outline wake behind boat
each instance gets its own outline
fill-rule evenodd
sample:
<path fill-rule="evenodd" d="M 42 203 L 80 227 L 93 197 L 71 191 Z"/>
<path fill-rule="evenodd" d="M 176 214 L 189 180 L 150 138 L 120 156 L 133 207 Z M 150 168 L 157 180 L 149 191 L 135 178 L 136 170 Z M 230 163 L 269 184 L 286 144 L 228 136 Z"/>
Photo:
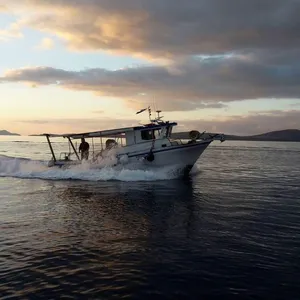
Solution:
<path fill-rule="evenodd" d="M 213 140 L 217 140 L 224 141 L 224 136 L 219 134 L 208 136 L 195 130 L 191 131 L 189 135 L 190 140 L 184 142 L 180 140 L 171 138 L 172 130 L 178 124 L 175 122 L 163 121 L 161 116 L 159 115 L 161 111 L 157 111 L 157 117 L 152 120 L 150 106 L 148 108 L 150 123 L 148 124 L 130 127 L 74 134 L 65 134 L 61 135 L 45 134 L 52 156 L 48 166 L 52 166 L 67 167 L 80 164 L 87 159 L 92 164 L 97 167 L 105 167 L 108 159 L 114 166 L 132 164 L 137 168 L 158 167 L 174 167 L 181 175 L 187 175 L 203 152 Z M 54 151 L 51 138 L 61 137 L 68 140 L 69 148 L 69 152 L 62 152 L 58 158 Z M 80 154 L 73 142 L 82 139 L 86 139 L 90 141 L 89 154 L 89 158 Z M 143 109 L 136 114 L 148 110 Z"/>

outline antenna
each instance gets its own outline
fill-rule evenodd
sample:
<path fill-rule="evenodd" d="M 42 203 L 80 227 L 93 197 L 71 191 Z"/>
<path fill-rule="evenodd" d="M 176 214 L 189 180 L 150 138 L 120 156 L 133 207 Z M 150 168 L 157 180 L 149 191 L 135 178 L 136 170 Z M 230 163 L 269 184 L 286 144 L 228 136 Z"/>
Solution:
<path fill-rule="evenodd" d="M 150 122 L 152 122 L 151 117 L 151 107 L 149 105 L 148 109 L 149 119 Z"/>
<path fill-rule="evenodd" d="M 138 114 L 139 114 L 147 110 L 148 110 L 149 121 L 152 123 L 158 123 L 156 124 L 163 123 L 165 122 L 163 121 L 162 120 L 163 116 L 160 116 L 161 110 L 157 110 L 155 111 L 157 114 L 157 118 L 155 115 L 153 119 L 151 118 L 152 114 L 151 106 L 147 106 L 149 107 L 147 108 L 142 109 L 135 113 Z"/>
<path fill-rule="evenodd" d="M 139 114 L 147 110 L 147 108 L 143 109 L 139 110 L 141 111 L 136 112 L 136 114 Z"/>
<path fill-rule="evenodd" d="M 152 103 L 154 111 L 156 111 L 155 100 L 154 96 L 153 99 Z"/>
<path fill-rule="evenodd" d="M 163 116 L 160 116 L 160 113 L 163 111 L 160 110 L 155 111 L 157 112 L 157 117 L 156 121 L 159 122 L 165 122 L 163 121 L 162 120 Z"/>

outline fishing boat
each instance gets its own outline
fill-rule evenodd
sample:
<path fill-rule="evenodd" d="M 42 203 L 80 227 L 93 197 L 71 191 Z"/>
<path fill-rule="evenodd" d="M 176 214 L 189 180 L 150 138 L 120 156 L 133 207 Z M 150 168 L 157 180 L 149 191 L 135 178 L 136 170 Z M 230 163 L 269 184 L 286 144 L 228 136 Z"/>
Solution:
<path fill-rule="evenodd" d="M 88 162 L 95 167 L 103 167 L 107 166 L 107 162 L 112 166 L 116 166 L 133 165 L 137 168 L 146 168 L 155 167 L 159 168 L 169 166 L 174 167 L 180 174 L 187 175 L 201 155 L 213 140 L 217 140 L 224 141 L 224 136 L 221 134 L 208 135 L 195 130 L 189 132 L 189 139 L 185 141 L 172 138 L 172 132 L 177 123 L 168 121 L 163 121 L 160 110 L 156 111 L 156 116 L 153 120 L 151 117 L 151 108 L 149 107 L 136 113 L 138 114 L 148 110 L 149 116 L 149 123 L 130 127 L 80 133 L 59 135 L 46 133 L 44 135 L 47 140 L 52 156 L 48 166 L 51 167 L 55 166 L 67 168 L 71 166 L 86 163 L 86 159 L 83 159 L 78 150 L 77 146 L 77 142 L 83 139 L 88 140 L 90 145 Z M 69 147 L 68 152 L 60 152 L 59 158 L 53 149 L 52 138 L 59 138 L 67 139 Z"/>

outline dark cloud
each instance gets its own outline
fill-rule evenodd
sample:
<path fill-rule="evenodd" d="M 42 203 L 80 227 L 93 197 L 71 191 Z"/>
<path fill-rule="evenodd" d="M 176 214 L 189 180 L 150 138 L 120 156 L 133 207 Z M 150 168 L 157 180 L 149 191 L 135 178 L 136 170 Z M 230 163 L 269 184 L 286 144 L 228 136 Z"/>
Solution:
<path fill-rule="evenodd" d="M 0 0 L 0 4 L 16 14 L 17 21 L 13 27 L 17 33 L 13 35 L 6 30 L 2 35 L 17 37 L 21 36 L 19 29 L 26 26 L 56 35 L 64 41 L 69 48 L 78 51 L 97 50 L 138 55 L 153 59 L 167 59 L 168 65 L 144 66 L 113 71 L 98 68 L 79 71 L 69 71 L 47 67 L 21 69 L 9 72 L 5 77 L 0 78 L 4 82 L 29 82 L 35 85 L 57 84 L 69 89 L 93 91 L 101 95 L 125 99 L 132 107 L 136 107 L 158 101 L 164 110 L 190 110 L 204 108 L 224 108 L 229 101 L 249 99 L 268 98 L 272 101 L 279 98 L 299 98 L 300 86 L 300 20 L 299 16 L 300 0 L 195 0 L 184 1 L 164 0 L 44 0 Z M 208 59 L 198 59 L 206 55 Z"/>
<path fill-rule="evenodd" d="M 149 104 L 154 100 L 159 103 L 163 110 L 188 110 L 208 108 L 224 108 L 226 102 L 248 99 L 271 98 L 275 99 L 282 98 L 298 98 L 300 93 L 300 67 L 297 63 L 288 66 L 274 65 L 265 61 L 249 60 L 242 57 L 231 56 L 233 57 L 218 57 L 203 59 L 188 59 L 166 66 L 143 66 L 113 71 L 98 68 L 79 71 L 68 71 L 47 67 L 27 68 L 8 71 L 0 80 L 4 82 L 29 82 L 36 85 L 43 85 L 56 84 L 68 89 L 92 91 L 102 95 L 120 98 L 127 100 L 131 106 L 136 107 Z"/>
<path fill-rule="evenodd" d="M 201 131 L 227 133 L 225 134 L 247 135 L 258 134 L 276 130 L 289 129 L 300 129 L 300 110 L 280 111 L 274 110 L 276 111 L 265 111 L 253 113 L 246 116 L 231 116 L 220 118 L 216 117 L 209 120 L 203 119 L 195 120 L 174 120 L 179 122 L 175 131 L 187 131 L 195 129 Z M 140 120 L 134 119 L 116 119 L 110 118 L 92 119 L 76 118 L 43 120 L 30 120 L 18 121 L 22 123 L 37 124 L 41 125 L 36 133 L 42 133 L 45 131 L 56 131 L 52 133 L 80 132 L 100 130 L 114 128 L 133 126 L 138 124 Z"/>
<path fill-rule="evenodd" d="M 52 133 L 57 134 L 72 133 L 77 133 L 89 131 L 94 131 L 107 129 L 127 127 L 137 125 L 140 120 L 138 119 L 120 119 L 112 118 L 103 117 L 99 118 L 54 118 L 49 119 L 21 120 L 15 121 L 22 124 L 22 126 L 26 128 L 26 125 L 30 125 L 27 130 L 30 130 L 32 134 Z M 40 125 L 32 133 L 32 125 L 36 125 Z"/>
<path fill-rule="evenodd" d="M 280 111 L 274 110 L 276 111 L 271 111 L 259 112 L 253 113 L 246 116 L 232 116 L 225 118 L 224 117 L 219 119 L 218 118 L 210 120 L 183 120 L 179 123 L 183 125 L 178 131 L 183 131 L 193 129 L 197 129 L 201 131 L 214 132 L 219 132 L 229 134 L 244 135 L 248 135 L 264 133 L 271 131 L 281 130 L 286 129 L 300 129 L 300 110 Z"/>
<path fill-rule="evenodd" d="M 14 120 L 18 123 L 28 124 L 51 125 L 59 126 L 66 125 L 72 125 L 70 126 L 78 125 L 78 128 L 81 128 L 81 130 L 92 127 L 92 129 L 96 131 L 99 130 L 107 129 L 107 127 L 112 128 L 122 127 L 133 126 L 139 123 L 139 119 L 117 119 L 102 117 L 101 119 L 97 118 L 55 118 L 44 120 L 46 119 L 24 120 Z"/>
<path fill-rule="evenodd" d="M 64 39 L 70 47 L 79 50 L 109 50 L 139 54 L 154 58 L 159 57 L 171 57 L 181 55 L 207 54 L 233 52 L 251 49 L 271 49 L 276 50 L 300 47 L 300 21 L 299 17 L 300 1 L 296 0 L 202 0 L 177 1 L 171 0 L 113 0 L 76 0 L 30 0 L 23 2 L 16 0 L 2 0 L 2 2 L 12 9 L 21 8 L 25 11 L 35 9 L 35 14 L 22 23 L 37 29 L 53 33 Z"/>

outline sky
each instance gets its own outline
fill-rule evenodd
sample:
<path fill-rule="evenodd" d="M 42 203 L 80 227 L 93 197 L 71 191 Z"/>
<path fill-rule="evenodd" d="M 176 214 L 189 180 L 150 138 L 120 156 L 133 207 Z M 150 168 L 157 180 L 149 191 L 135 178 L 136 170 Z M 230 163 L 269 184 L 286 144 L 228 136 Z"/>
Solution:
<path fill-rule="evenodd" d="M 163 111 L 164 119 L 178 122 L 178 131 L 196 130 L 246 135 L 284 129 L 300 129 L 300 34 L 300 0 L 192 0 L 188 1 L 168 0 L 0 0 L 0 128 L 25 135 L 48 132 L 55 133 L 81 132 L 135 125 L 147 121 L 147 114 L 135 115 L 137 111 L 150 105 L 152 110 L 159 109 Z"/>

